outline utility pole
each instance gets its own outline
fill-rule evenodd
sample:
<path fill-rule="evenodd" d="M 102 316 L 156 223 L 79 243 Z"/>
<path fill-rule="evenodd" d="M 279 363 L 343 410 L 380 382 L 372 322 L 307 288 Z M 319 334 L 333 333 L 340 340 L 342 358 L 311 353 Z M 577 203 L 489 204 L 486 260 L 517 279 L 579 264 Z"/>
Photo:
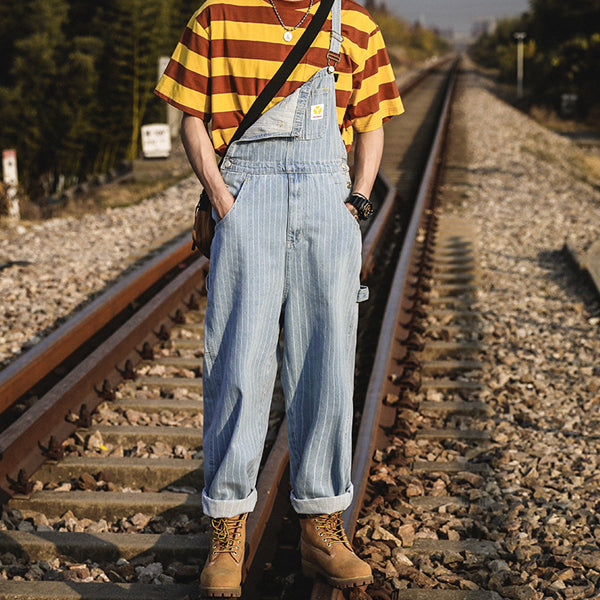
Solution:
<path fill-rule="evenodd" d="M 523 75 L 524 67 L 523 69 L 524 55 L 524 40 L 526 37 L 526 32 L 514 32 L 514 37 L 517 41 L 517 95 L 520 99 L 523 95 Z"/>

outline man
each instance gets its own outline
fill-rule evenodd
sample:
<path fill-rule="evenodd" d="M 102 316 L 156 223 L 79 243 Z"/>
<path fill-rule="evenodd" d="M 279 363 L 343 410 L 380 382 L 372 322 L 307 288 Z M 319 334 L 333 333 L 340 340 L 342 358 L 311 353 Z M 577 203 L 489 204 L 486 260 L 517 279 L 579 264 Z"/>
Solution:
<path fill-rule="evenodd" d="M 383 150 L 383 122 L 403 110 L 380 31 L 365 10 L 352 0 L 335 0 L 331 14 L 306 55 L 256 123 L 238 141 L 228 144 L 247 110 L 300 37 L 319 5 L 319 0 L 208 0 L 192 17 L 155 93 L 183 111 L 182 139 L 193 168 L 209 196 L 216 222 L 208 281 L 203 380 L 205 480 L 202 508 L 212 518 L 211 551 L 201 576 L 201 589 L 206 596 L 239 597 L 247 514 L 256 506 L 256 480 L 261 457 L 278 360 L 277 351 L 281 328 L 284 336 L 281 376 L 286 401 L 293 507 L 301 517 L 303 570 L 308 576 L 322 575 L 330 584 L 343 588 L 372 582 L 370 567 L 354 554 L 341 525 L 341 512 L 351 504 L 351 420 L 358 303 L 367 297 L 367 289 L 360 286 L 361 238 L 358 220 L 370 214 L 369 198 Z M 355 134 L 355 181 L 350 181 L 346 155 Z M 219 171 L 214 152 L 226 154 Z"/>

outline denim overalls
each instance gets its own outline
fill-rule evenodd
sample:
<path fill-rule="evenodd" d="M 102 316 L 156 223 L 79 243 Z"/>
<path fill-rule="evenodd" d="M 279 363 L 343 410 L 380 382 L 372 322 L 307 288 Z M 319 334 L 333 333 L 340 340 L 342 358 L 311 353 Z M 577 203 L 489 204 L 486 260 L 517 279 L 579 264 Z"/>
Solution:
<path fill-rule="evenodd" d="M 213 517 L 229 517 L 252 511 L 256 502 L 256 480 L 267 429 L 272 392 L 277 369 L 280 327 L 284 335 L 281 376 L 286 403 L 293 507 L 299 513 L 330 513 L 347 508 L 351 500 L 351 424 L 358 302 L 367 297 L 367 289 L 360 286 L 361 240 L 360 227 L 344 204 L 351 187 L 346 151 L 337 122 L 334 74 L 324 67 L 299 89 L 264 114 L 239 140 L 230 145 L 220 171 L 236 203 L 217 224 L 211 250 L 205 330 L 205 350 L 203 374 L 205 487 L 203 494 L 203 512 Z M 333 30 L 340 32 L 340 0 L 336 0 L 332 13 Z M 332 36 L 332 48 L 339 50 L 341 36 Z"/>

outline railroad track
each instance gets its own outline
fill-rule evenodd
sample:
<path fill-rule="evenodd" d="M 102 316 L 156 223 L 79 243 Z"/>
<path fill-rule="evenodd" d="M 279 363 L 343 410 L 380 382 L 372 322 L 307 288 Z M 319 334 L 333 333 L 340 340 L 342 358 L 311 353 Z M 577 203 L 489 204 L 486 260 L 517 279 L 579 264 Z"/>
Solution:
<path fill-rule="evenodd" d="M 0 533 L 0 561 L 15 561 L 6 572 L 13 580 L 0 583 L 0 598 L 107 598 L 191 598 L 207 548 L 207 518 L 202 516 L 199 492 L 202 485 L 201 339 L 204 304 L 201 290 L 208 267 L 205 260 L 189 260 L 186 240 L 154 260 L 150 270 L 131 275 L 109 298 L 92 304 L 82 315 L 2 373 L 0 409 L 7 409 L 33 385 L 44 387 L 52 370 L 84 351 L 90 354 L 0 434 L 0 487 L 8 520 L 15 528 Z M 248 566 L 253 561 L 286 473 L 287 447 L 280 390 L 276 389 L 271 416 L 273 428 L 259 481 L 259 503 L 248 524 Z M 398 210 L 395 187 L 382 178 L 378 184 L 379 215 L 364 236 L 363 277 L 368 280 L 387 279 L 386 270 L 380 267 L 382 248 L 394 247 L 386 237 L 392 229 L 404 242 L 401 266 L 419 232 L 419 225 L 406 227 L 403 210 Z M 351 514 L 359 510 L 365 484 L 358 481 L 372 454 L 382 395 L 374 407 L 364 407 L 354 469 L 358 501 Z M 413 185 L 418 169 L 414 142 L 409 144 L 394 172 Z M 438 65 L 417 89 L 438 78 L 422 118 L 426 121 L 450 69 Z M 142 291 L 151 288 L 160 288 L 122 327 L 112 325 L 114 316 L 129 312 Z M 81 349 L 94 323 L 111 329 L 93 349 Z M 370 370 L 369 350 L 360 350 L 367 358 L 359 362 L 359 373 Z M 312 597 L 320 597 L 322 586 L 316 585 Z M 348 516 L 351 533 L 357 517 Z M 408 200 L 409 187 L 400 193 Z M 395 279 L 390 296 L 397 293 Z M 424 199 L 414 212 L 425 208 Z M 425 177 L 433 175 L 428 167 Z"/>
<path fill-rule="evenodd" d="M 436 181 L 442 171 L 444 124 L 441 120 L 391 286 L 366 397 L 353 468 L 354 483 L 357 493 L 353 504 L 345 514 L 346 527 L 360 555 L 374 565 L 375 583 L 369 587 L 367 597 L 388 600 L 501 600 L 499 593 L 485 588 L 490 571 L 503 567 L 498 545 L 488 529 L 490 506 L 479 505 L 480 489 L 491 482 L 492 469 L 486 450 L 492 436 L 485 426 L 491 410 L 485 402 L 486 392 L 478 378 L 484 365 L 477 358 L 486 351 L 481 345 L 483 321 L 477 307 L 479 268 L 477 260 L 478 230 L 473 223 L 437 214 Z M 343 594 L 319 582 L 313 587 L 311 600 L 339 599 Z"/>

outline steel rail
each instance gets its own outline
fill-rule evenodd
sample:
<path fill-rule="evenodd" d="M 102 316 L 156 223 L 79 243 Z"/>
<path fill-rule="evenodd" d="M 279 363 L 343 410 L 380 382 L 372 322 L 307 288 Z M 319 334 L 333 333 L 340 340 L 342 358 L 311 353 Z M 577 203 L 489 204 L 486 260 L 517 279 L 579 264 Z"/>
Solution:
<path fill-rule="evenodd" d="M 397 394 L 397 388 L 390 379 L 389 374 L 401 370 L 396 357 L 402 355 L 402 331 L 407 329 L 407 324 L 401 320 L 403 316 L 408 318 L 415 300 L 407 298 L 415 292 L 415 281 L 411 281 L 418 236 L 431 203 L 448 121 L 456 74 L 456 62 L 448 80 L 446 96 L 417 197 L 395 272 L 384 315 L 371 376 L 369 382 L 355 449 L 352 470 L 352 480 L 354 488 L 354 497 L 351 505 L 343 514 L 344 525 L 349 538 L 353 537 L 366 490 L 371 463 L 378 437 L 384 400 L 389 393 Z M 314 585 L 311 600 L 333 600 L 341 597 L 341 591 L 317 580 Z"/>
<path fill-rule="evenodd" d="M 174 242 L 156 257 L 121 280 L 32 348 L 0 372 L 0 414 L 31 389 L 111 320 L 172 269 L 191 256 L 189 239 L 186 235 L 185 239 Z M 417 85 L 435 69 L 449 61 L 448 56 L 443 58 L 424 69 L 402 85 L 400 92 L 404 94 Z M 394 199 L 388 195 L 370 231 L 375 236 L 380 220 L 392 209 Z M 366 276 L 373 268 L 373 258 L 366 255 L 367 250 L 363 250 L 363 256 L 367 261 L 362 270 Z M 365 240 L 365 248 L 369 247 L 369 233 Z M 389 182 L 384 183 L 390 189 Z"/>
<path fill-rule="evenodd" d="M 89 413 L 103 400 L 96 387 L 104 380 L 113 385 L 118 378 L 115 366 L 128 359 L 134 364 L 139 360 L 134 347 L 157 336 L 151 332 L 168 318 L 168 312 L 173 311 L 183 301 L 183 294 L 190 293 L 202 284 L 208 267 L 208 260 L 202 259 L 190 266 L 119 329 L 0 435 L 0 498 L 11 494 L 7 477 L 16 480 L 21 469 L 28 476 L 44 462 L 42 450 L 46 437 L 52 435 L 59 443 L 74 432 L 76 425 L 65 420 L 66 413 L 80 411 L 84 403 Z M 388 183 L 382 181 L 378 188 L 386 190 L 384 207 L 366 239 L 363 255 L 363 271 L 366 264 L 371 264 L 383 239 L 381 233 L 373 229 L 384 229 L 392 213 L 394 194 L 389 193 Z M 103 307 L 97 306 L 97 310 L 88 311 L 85 321 Z M 109 299 L 111 306 L 118 300 L 111 293 Z M 129 284 L 126 289 L 130 291 L 134 284 Z M 61 337 L 61 342 L 67 335 L 66 331 Z"/>
<path fill-rule="evenodd" d="M 64 378 L 0 435 L 0 501 L 5 502 L 12 494 L 8 478 L 16 480 L 21 470 L 28 476 L 45 461 L 42 448 L 48 446 L 48 436 L 52 436 L 56 441 L 61 442 L 74 432 L 78 425 L 64 419 L 69 412 L 80 412 L 84 404 L 89 414 L 104 399 L 98 385 L 105 381 L 109 390 L 121 377 L 118 368 L 124 361 L 131 361 L 131 366 L 141 360 L 137 347 L 148 341 L 156 342 L 158 338 L 157 329 L 162 325 L 170 328 L 173 312 L 192 294 L 203 285 L 206 274 L 208 261 L 200 259 L 193 263 L 165 287 Z"/>
<path fill-rule="evenodd" d="M 187 235 L 185 241 L 179 240 L 171 244 L 157 256 L 144 265 L 127 276 L 93 301 L 39 343 L 0 372 L 0 414 L 4 411 L 46 376 L 123 310 L 167 273 L 183 261 L 190 257 L 190 243 Z"/>

